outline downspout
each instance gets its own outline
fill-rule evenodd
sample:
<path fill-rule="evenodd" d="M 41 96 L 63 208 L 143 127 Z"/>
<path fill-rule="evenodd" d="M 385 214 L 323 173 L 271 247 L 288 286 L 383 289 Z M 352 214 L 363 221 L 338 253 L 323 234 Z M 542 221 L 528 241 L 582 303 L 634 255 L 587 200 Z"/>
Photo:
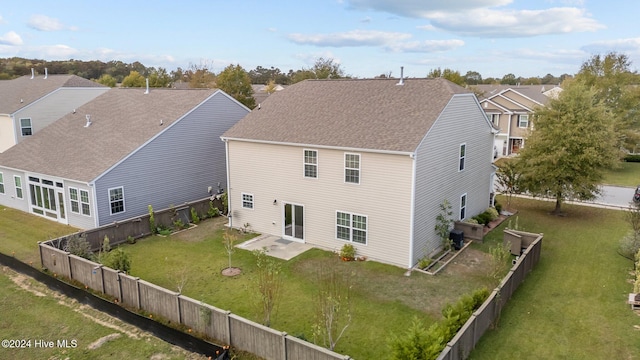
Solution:
<path fill-rule="evenodd" d="M 231 185 L 230 174 L 229 151 L 228 139 L 223 139 L 221 140 L 225 142 L 225 152 L 227 183 L 227 209 L 228 213 L 227 214 L 229 221 L 229 228 L 233 228 L 232 221 L 232 208 L 231 204 L 232 204 L 230 193 Z"/>
<path fill-rule="evenodd" d="M 508 126 L 507 135 L 507 156 L 510 155 L 511 155 L 511 124 L 513 116 L 513 113 L 510 113 L 509 116 Z"/>
<path fill-rule="evenodd" d="M 409 156 L 412 160 L 412 179 L 411 188 L 410 211 L 410 243 L 408 265 L 408 269 L 411 269 L 413 265 L 414 249 L 414 245 L 415 241 L 414 236 L 415 212 L 415 197 L 416 175 L 416 153 L 413 153 Z"/>
<path fill-rule="evenodd" d="M 95 228 L 99 227 L 98 206 L 97 194 L 94 182 L 90 182 L 87 184 L 91 191 L 93 199 L 92 205 L 92 210 L 94 225 Z"/>

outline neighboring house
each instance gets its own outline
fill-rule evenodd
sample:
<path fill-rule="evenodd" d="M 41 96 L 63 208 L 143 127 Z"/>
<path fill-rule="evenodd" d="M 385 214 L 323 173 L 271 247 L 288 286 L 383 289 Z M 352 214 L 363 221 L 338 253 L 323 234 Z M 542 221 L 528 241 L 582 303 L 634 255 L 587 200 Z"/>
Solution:
<path fill-rule="evenodd" d="M 11 80 L 0 81 L 0 153 L 36 133 L 48 125 L 82 105 L 109 90 L 107 86 L 73 75 L 46 75 L 44 76 L 24 76 Z"/>
<path fill-rule="evenodd" d="M 247 108 L 220 90 L 187 90 L 153 89 L 147 94 L 144 89 L 112 89 L 50 125 L 31 137 L 0 154 L 0 204 L 43 216 L 53 220 L 85 229 L 92 228 L 148 213 L 148 205 L 160 209 L 207 197 L 219 187 L 226 188 L 226 170 L 225 147 L 218 137 L 249 112 Z"/>
<path fill-rule="evenodd" d="M 268 98 L 272 94 L 282 90 L 286 88 L 281 85 L 277 84 L 271 89 L 266 85 L 252 84 L 253 94 L 253 98 L 254 96 L 256 106 L 260 104 Z"/>
<path fill-rule="evenodd" d="M 371 79 L 367 80 L 306 80 L 275 93 L 222 136 L 227 145 L 230 222 L 233 227 L 249 226 L 252 230 L 337 251 L 345 244 L 354 244 L 358 255 L 404 267 L 412 267 L 422 257 L 436 251 L 442 245 L 434 230 L 440 204 L 446 199 L 451 202 L 454 220 L 469 218 L 487 209 L 490 201 L 494 131 L 473 93 L 444 79 L 412 79 L 406 80 Z"/>
<path fill-rule="evenodd" d="M 562 89 L 556 85 L 528 85 L 524 86 L 502 85 L 475 85 L 474 87 L 484 94 L 479 97 L 480 104 L 494 126 L 500 129 L 495 140 L 495 157 L 501 157 L 516 153 L 525 146 L 526 137 L 532 128 L 532 115 L 536 107 L 545 106 L 550 98 L 556 97 Z"/>

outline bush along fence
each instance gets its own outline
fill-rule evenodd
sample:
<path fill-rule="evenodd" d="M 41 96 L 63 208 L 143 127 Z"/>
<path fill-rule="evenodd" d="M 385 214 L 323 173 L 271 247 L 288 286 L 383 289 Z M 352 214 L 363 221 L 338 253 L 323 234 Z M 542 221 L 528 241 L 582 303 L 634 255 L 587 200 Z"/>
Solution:
<path fill-rule="evenodd" d="M 540 259 L 543 235 L 512 230 L 504 230 L 504 242 L 512 245 L 517 241 L 518 247 L 515 255 L 519 255 L 507 275 L 479 308 L 475 311 L 440 354 L 437 360 L 455 360 L 466 359 L 479 341 L 483 334 L 498 320 L 503 308 L 530 271 L 536 266 Z"/>
<path fill-rule="evenodd" d="M 96 292 L 104 294 L 122 307 L 128 308 L 171 326 L 219 344 L 224 344 L 266 359 L 285 360 L 323 360 L 350 359 L 350 357 L 336 353 L 316 345 L 243 318 L 239 316 L 156 285 L 62 250 L 68 238 L 78 234 L 38 243 L 42 267 L 58 278 L 63 277 L 80 283 Z M 98 250 L 105 234 L 115 241 L 110 244 L 117 244 L 127 241 L 128 234 L 119 229 L 124 228 L 140 231 L 142 235 L 150 233 L 148 217 L 140 217 L 85 232 L 93 250 Z M 174 209 L 166 209 L 155 213 L 156 224 L 163 220 L 162 215 L 168 212 L 174 217 Z M 180 208 L 191 208 L 194 204 L 189 204 Z M 203 206 L 209 207 L 208 198 Z"/>

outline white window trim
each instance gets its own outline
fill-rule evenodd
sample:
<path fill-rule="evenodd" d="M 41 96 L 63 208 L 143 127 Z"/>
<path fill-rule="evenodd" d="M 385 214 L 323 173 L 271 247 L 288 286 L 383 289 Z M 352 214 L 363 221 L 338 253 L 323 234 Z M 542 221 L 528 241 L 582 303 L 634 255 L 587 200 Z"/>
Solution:
<path fill-rule="evenodd" d="M 0 195 L 5 195 L 6 193 L 4 178 L 4 176 L 2 172 L 0 172 L 0 185 L 2 185 L 2 192 L 1 190 Z"/>
<path fill-rule="evenodd" d="M 334 222 L 334 236 L 336 240 L 349 243 L 355 246 L 367 246 L 369 242 L 369 221 L 368 216 L 356 213 L 346 211 L 336 210 L 335 215 L 333 220 Z M 366 230 L 359 229 L 355 229 L 357 230 L 365 232 L 365 243 L 359 243 L 353 241 L 353 229 L 354 231 L 353 222 L 353 215 L 364 217 L 366 220 Z M 338 238 L 337 233 L 338 226 L 337 221 L 337 214 L 340 213 L 347 214 L 350 216 L 349 235 L 350 239 L 348 240 Z"/>
<path fill-rule="evenodd" d="M 255 208 L 255 198 L 253 194 L 249 193 L 244 193 L 243 191 L 240 198 L 242 203 L 241 205 L 243 209 L 252 210 L 256 209 Z M 245 201 L 244 196 L 246 195 L 251 197 L 251 200 L 246 202 L 251 204 L 251 207 L 246 207 L 245 205 Z"/>
<path fill-rule="evenodd" d="M 23 182 L 21 176 L 17 175 L 14 175 L 14 184 L 15 188 L 16 198 L 20 199 L 24 199 L 24 187 Z M 16 179 L 19 179 L 20 185 L 21 186 L 17 186 Z M 18 196 L 18 189 L 20 189 L 20 194 L 21 192 L 22 196 Z"/>
<path fill-rule="evenodd" d="M 74 187 L 68 187 L 69 193 L 69 201 L 70 209 L 69 209 L 71 213 L 80 214 L 81 214 L 80 205 L 80 196 L 79 189 Z M 76 200 L 73 199 L 71 193 L 72 190 L 75 190 L 77 198 Z M 78 211 L 74 211 L 73 208 L 73 203 L 75 202 L 78 204 L 77 209 L 78 207 Z"/>
<path fill-rule="evenodd" d="M 29 136 L 33 135 L 33 125 L 32 118 L 28 117 L 30 118 L 20 118 L 19 121 L 20 129 L 20 133 L 21 137 Z M 24 135 L 23 133 L 23 129 L 27 128 L 27 127 L 23 127 L 22 122 L 22 120 L 29 120 L 29 124 L 28 128 L 31 130 L 31 135 Z"/>
<path fill-rule="evenodd" d="M 90 195 L 89 191 L 87 190 L 79 189 L 78 196 L 79 194 L 79 200 L 80 208 L 79 206 L 80 214 L 90 217 L 91 215 Z M 87 202 L 82 201 L 82 192 L 85 192 L 87 195 Z M 85 214 L 83 209 L 83 205 L 87 204 L 89 214 Z"/>
<path fill-rule="evenodd" d="M 119 186 L 117 187 L 109 188 L 107 192 L 108 192 L 108 201 L 109 211 L 110 215 L 116 215 L 126 213 L 126 206 L 124 192 L 124 188 L 123 186 Z M 112 210 L 111 190 L 116 190 L 121 188 L 122 192 L 122 199 L 123 209 L 121 212 L 113 213 Z"/>
<path fill-rule="evenodd" d="M 458 172 L 463 172 L 466 168 L 466 156 L 467 152 L 466 143 L 462 143 L 459 145 L 458 152 L 458 162 L 457 166 L 458 168 Z M 461 155 L 461 150 L 464 145 L 464 155 Z M 462 163 L 462 169 L 461 166 L 460 166 Z"/>
<path fill-rule="evenodd" d="M 307 179 L 317 179 L 319 176 L 319 154 L 318 150 L 312 149 L 303 149 L 303 177 Z M 315 164 L 306 162 L 306 153 L 307 151 L 311 151 L 315 152 L 316 156 L 316 162 Z M 306 165 L 315 166 L 316 170 L 316 175 L 315 177 L 307 176 L 306 173 Z"/>
<path fill-rule="evenodd" d="M 459 211 L 458 216 L 460 216 L 462 212 L 463 208 L 464 210 L 464 217 L 462 217 L 458 220 L 462 221 L 466 219 L 467 217 L 467 211 L 468 198 L 467 193 L 465 193 L 460 196 L 459 207 Z M 464 207 L 462 204 L 462 200 L 464 197 L 465 202 L 464 203 Z"/>
<path fill-rule="evenodd" d="M 362 165 L 362 157 L 360 153 L 346 153 L 345 151 L 343 158 L 343 182 L 346 184 L 351 184 L 358 185 L 361 183 L 362 173 L 361 169 Z M 354 155 L 358 156 L 358 168 L 348 168 L 346 165 L 346 161 L 347 155 Z M 358 182 L 350 182 L 346 181 L 346 171 L 349 170 L 357 170 L 358 172 Z"/>
<path fill-rule="evenodd" d="M 496 126 L 499 126 L 500 118 L 500 113 L 489 113 L 491 123 Z M 497 121 L 494 121 L 494 117 L 495 117 Z"/>
<path fill-rule="evenodd" d="M 529 114 L 519 114 L 518 117 L 518 128 L 528 128 L 529 124 Z M 526 119 L 526 124 L 525 126 L 521 126 L 521 124 L 522 120 L 520 119 L 524 116 L 526 116 L 527 120 Z"/>

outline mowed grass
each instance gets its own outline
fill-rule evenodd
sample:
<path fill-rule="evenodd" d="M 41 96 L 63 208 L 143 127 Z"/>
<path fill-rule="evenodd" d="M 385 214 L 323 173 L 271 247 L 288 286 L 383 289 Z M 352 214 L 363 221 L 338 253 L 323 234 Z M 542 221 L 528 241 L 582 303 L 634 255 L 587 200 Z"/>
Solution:
<path fill-rule="evenodd" d="M 563 205 L 567 213 L 566 217 L 551 216 L 554 203 L 519 199 L 514 199 L 520 228 L 527 231 L 544 233 L 542 252 L 539 264 L 529 275 L 510 301 L 503 313 L 497 329 L 487 332 L 471 355 L 470 359 L 640 359 L 640 316 L 632 312 L 626 303 L 627 295 L 633 289 L 629 281 L 633 263 L 616 253 L 619 240 L 631 227 L 624 221 L 624 212 L 581 206 Z"/>
<path fill-rule="evenodd" d="M 39 267 L 40 261 L 38 247 L 38 241 L 44 241 L 79 231 L 76 228 L 58 223 L 15 209 L 0 206 L 0 252 L 8 255 L 12 255 L 23 262 L 28 263 L 32 263 L 35 267 Z"/>
<path fill-rule="evenodd" d="M 603 184 L 630 187 L 635 187 L 640 185 L 640 163 L 632 162 L 622 162 L 620 169 L 613 170 L 606 172 L 603 180 Z"/>
<path fill-rule="evenodd" d="M 413 317 L 418 316 L 427 324 L 441 318 L 441 309 L 447 303 L 454 302 L 462 295 L 484 286 L 491 286 L 485 270 L 472 269 L 464 276 L 460 276 L 455 263 L 436 277 L 416 272 L 407 277 L 404 269 L 375 262 L 343 262 L 335 255 L 330 252 L 312 249 L 289 261 L 274 259 L 282 264 L 283 274 L 283 286 L 277 309 L 272 318 L 272 328 L 312 341 L 312 328 L 314 320 L 318 269 L 334 269 L 352 278 L 352 322 L 335 349 L 338 353 L 347 354 L 356 359 L 370 359 L 387 358 L 387 340 L 391 334 L 403 333 L 409 326 Z M 232 256 L 232 266 L 241 268 L 243 273 L 234 277 L 222 276 L 221 271 L 228 266 L 228 256 L 222 244 L 223 218 L 203 222 L 196 228 L 166 237 L 150 237 L 124 248 L 132 257 L 131 274 L 164 287 L 175 291 L 183 278 L 187 279 L 182 292 L 188 296 L 260 323 L 264 320 L 261 316 L 254 254 L 238 248 Z M 465 256 L 475 256 L 474 261 L 479 264 L 482 253 L 469 251 Z"/>
<path fill-rule="evenodd" d="M 184 351 L 92 309 L 53 292 L 34 280 L 4 268 L 0 268 L 0 340 L 9 339 L 22 340 L 31 347 L 11 349 L 0 347 L 0 359 L 7 360 L 16 359 L 149 359 L 153 356 L 158 359 L 202 359 L 206 357 Z M 118 333 L 117 338 L 106 342 L 96 349 L 88 349 L 89 345 L 106 336 Z M 57 340 L 65 340 L 71 347 L 72 339 L 76 341 L 76 348 L 58 347 Z M 53 348 L 38 348 L 37 340 L 55 343 Z"/>

